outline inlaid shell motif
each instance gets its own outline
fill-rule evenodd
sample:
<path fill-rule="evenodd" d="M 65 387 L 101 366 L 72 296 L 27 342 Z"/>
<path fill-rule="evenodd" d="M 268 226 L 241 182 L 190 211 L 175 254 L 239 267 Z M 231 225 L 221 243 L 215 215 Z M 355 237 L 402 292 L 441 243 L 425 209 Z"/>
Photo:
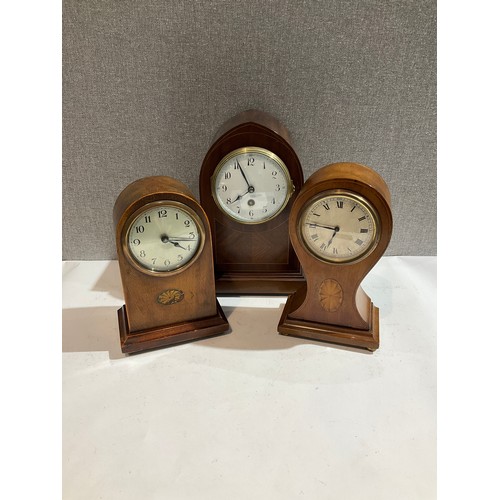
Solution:
<path fill-rule="evenodd" d="M 159 304 L 166 305 L 171 305 L 179 302 L 183 300 L 184 296 L 184 292 L 180 290 L 176 289 L 169 289 L 164 291 L 158 296 L 157 300 Z"/>
<path fill-rule="evenodd" d="M 342 289 L 340 285 L 336 280 L 332 279 L 326 279 L 320 285 L 318 294 L 320 303 L 323 308 L 324 309 L 329 312 L 334 312 L 341 306 L 343 299 L 343 293 Z"/>

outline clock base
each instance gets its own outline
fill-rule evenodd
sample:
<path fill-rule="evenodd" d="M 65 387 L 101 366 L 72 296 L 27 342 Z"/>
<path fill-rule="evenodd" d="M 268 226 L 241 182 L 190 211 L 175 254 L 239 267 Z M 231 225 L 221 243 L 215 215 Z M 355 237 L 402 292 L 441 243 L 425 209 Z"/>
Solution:
<path fill-rule="evenodd" d="M 367 349 L 374 352 L 379 346 L 379 309 L 371 303 L 369 321 L 370 326 L 368 330 L 362 330 L 343 326 L 326 324 L 302 319 L 289 318 L 289 314 L 294 310 L 293 305 L 293 296 L 290 296 L 286 303 L 278 325 L 278 332 L 283 335 L 296 337 L 361 348 Z"/>
<path fill-rule="evenodd" d="M 128 325 L 126 306 L 122 306 L 117 312 L 120 332 L 121 349 L 123 353 L 135 353 L 147 350 L 188 342 L 218 335 L 229 331 L 229 324 L 221 307 L 217 300 L 217 312 L 214 316 L 140 331 L 130 332 Z"/>
<path fill-rule="evenodd" d="M 215 286 L 217 294 L 226 295 L 288 295 L 292 294 L 305 284 L 305 280 L 300 273 L 294 274 L 281 274 L 273 276 L 258 277 L 254 275 L 249 275 L 233 273 L 228 273 L 216 278 Z"/>

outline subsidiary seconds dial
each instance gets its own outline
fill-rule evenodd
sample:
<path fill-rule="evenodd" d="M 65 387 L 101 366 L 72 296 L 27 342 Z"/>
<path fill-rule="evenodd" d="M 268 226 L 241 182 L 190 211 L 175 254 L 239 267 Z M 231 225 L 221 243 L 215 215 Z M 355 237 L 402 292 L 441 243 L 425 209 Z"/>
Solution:
<path fill-rule="evenodd" d="M 316 257 L 329 262 L 340 263 L 358 260 L 365 257 L 373 248 L 378 236 L 378 221 L 372 208 L 368 201 L 357 195 L 344 191 L 334 191 L 313 200 L 306 206 L 300 219 L 300 234 L 308 250 Z"/>
<path fill-rule="evenodd" d="M 224 213 L 240 223 L 251 224 L 263 223 L 275 217 L 285 208 L 294 188 L 287 168 L 279 157 L 266 149 L 255 147 L 245 147 L 234 151 L 224 157 L 215 170 L 212 179 L 212 194 L 217 205 Z"/>
<path fill-rule="evenodd" d="M 144 207 L 130 225 L 126 236 L 128 253 L 140 268 L 152 272 L 171 272 L 184 267 L 195 258 L 202 242 L 202 235 L 196 214 L 183 204 L 170 202 L 153 203 Z"/>

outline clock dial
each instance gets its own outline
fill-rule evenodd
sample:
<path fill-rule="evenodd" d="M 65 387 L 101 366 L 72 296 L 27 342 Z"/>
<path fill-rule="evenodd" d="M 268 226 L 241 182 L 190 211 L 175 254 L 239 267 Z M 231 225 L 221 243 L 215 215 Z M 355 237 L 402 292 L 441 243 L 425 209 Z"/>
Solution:
<path fill-rule="evenodd" d="M 366 255 L 373 249 L 377 236 L 377 221 L 375 213 L 367 201 L 356 195 L 346 192 L 334 192 L 315 199 L 306 207 L 300 220 L 300 232 L 305 245 L 313 255 L 329 262 L 346 262 L 358 260 Z"/>
<path fill-rule="evenodd" d="M 141 267 L 153 272 L 170 272 L 184 267 L 193 260 L 200 247 L 201 239 L 200 226 L 195 217 L 185 206 L 172 202 L 164 202 L 147 205 L 136 217 L 130 226 L 126 237 L 129 253 Z"/>
<path fill-rule="evenodd" d="M 236 221 L 247 224 L 263 223 L 277 216 L 285 207 L 294 189 L 288 170 L 279 157 L 266 149 L 254 147 L 248 147 L 235 150 L 223 158 L 215 170 L 212 179 L 212 193 L 219 208 Z"/>

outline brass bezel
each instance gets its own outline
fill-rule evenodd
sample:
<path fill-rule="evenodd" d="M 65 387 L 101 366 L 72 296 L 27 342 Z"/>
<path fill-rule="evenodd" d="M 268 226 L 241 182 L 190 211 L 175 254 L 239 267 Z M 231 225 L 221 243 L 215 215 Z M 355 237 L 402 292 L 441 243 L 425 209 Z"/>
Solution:
<path fill-rule="evenodd" d="M 211 179 L 211 190 L 214 201 L 219 209 L 226 215 L 233 220 L 239 223 L 249 225 L 263 224 L 272 220 L 278 216 L 285 208 L 295 190 L 289 171 L 284 162 L 274 153 L 264 148 L 252 146 L 238 148 L 229 153 L 222 158 L 215 169 Z M 270 217 L 256 221 L 250 221 L 236 217 L 233 213 L 227 210 L 224 205 L 219 202 L 216 192 L 216 180 L 219 173 L 222 168 L 228 161 L 234 157 L 246 153 L 260 153 L 276 162 L 284 174 L 287 186 L 287 195 L 280 209 Z"/>
<path fill-rule="evenodd" d="M 309 199 L 304 205 L 297 219 L 298 223 L 296 228 L 300 243 L 305 248 L 307 252 L 315 258 L 324 262 L 335 265 L 350 264 L 358 262 L 366 258 L 375 249 L 380 238 L 380 219 L 378 213 L 370 202 L 362 196 L 352 191 L 341 189 L 332 189 L 321 192 Z M 316 250 L 309 246 L 307 241 L 302 234 L 303 222 L 307 214 L 313 206 L 321 200 L 332 197 L 333 196 L 341 196 L 352 199 L 357 203 L 363 205 L 373 218 L 374 230 L 372 239 L 368 247 L 360 254 L 351 258 L 329 258 L 316 252 Z"/>
<path fill-rule="evenodd" d="M 122 233 L 122 239 L 121 243 L 124 254 L 132 265 L 138 270 L 151 276 L 162 277 L 174 275 L 184 271 L 196 261 L 203 250 L 206 238 L 204 226 L 199 215 L 194 209 L 187 205 L 178 201 L 165 199 L 147 203 L 143 205 L 132 213 L 125 223 Z M 135 221 L 144 213 L 157 206 L 165 206 L 174 207 L 188 213 L 195 223 L 199 236 L 199 242 L 197 250 L 190 260 L 178 268 L 171 270 L 160 270 L 156 271 L 147 268 L 135 258 L 128 245 L 128 237 L 131 229 Z"/>

